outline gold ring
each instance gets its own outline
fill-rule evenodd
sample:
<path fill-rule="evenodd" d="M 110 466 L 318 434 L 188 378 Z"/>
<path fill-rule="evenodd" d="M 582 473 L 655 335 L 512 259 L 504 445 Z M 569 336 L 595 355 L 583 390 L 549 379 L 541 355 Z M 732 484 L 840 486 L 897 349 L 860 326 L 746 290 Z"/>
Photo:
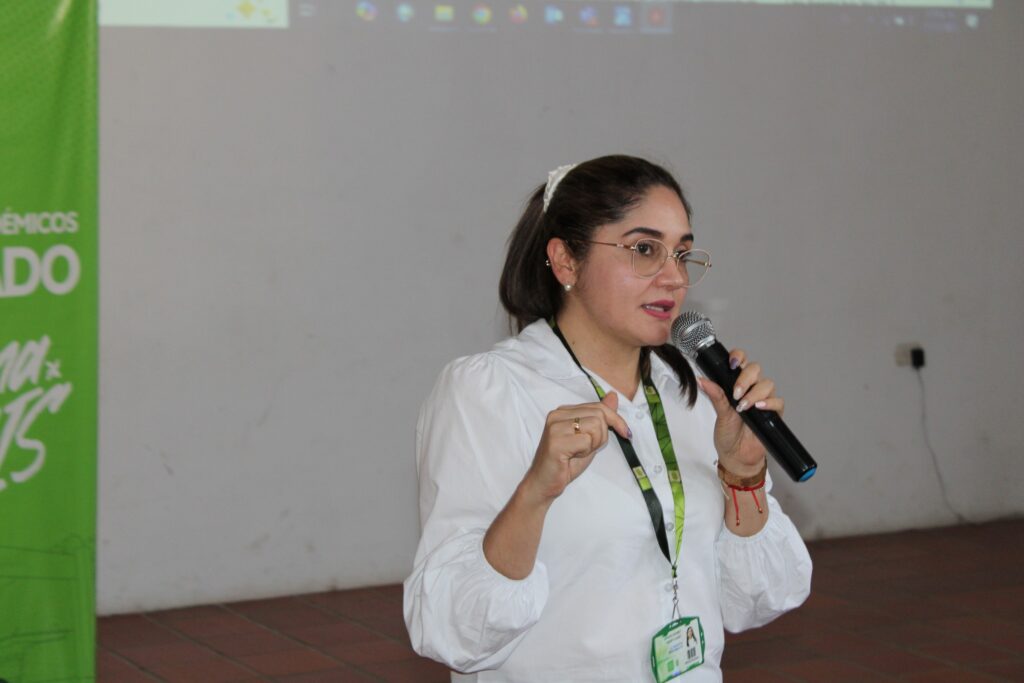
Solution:
<path fill-rule="evenodd" d="M 575 417 L 573 420 L 573 429 L 575 434 L 577 435 L 581 433 L 581 422 L 579 417 Z"/>

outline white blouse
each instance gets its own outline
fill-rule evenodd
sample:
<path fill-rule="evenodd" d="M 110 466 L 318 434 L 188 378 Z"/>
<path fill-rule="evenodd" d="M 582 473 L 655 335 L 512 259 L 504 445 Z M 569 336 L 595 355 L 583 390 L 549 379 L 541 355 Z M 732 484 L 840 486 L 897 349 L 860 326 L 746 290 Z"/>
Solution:
<path fill-rule="evenodd" d="M 481 551 L 484 534 L 528 470 L 549 412 L 559 406 L 596 401 L 595 390 L 545 322 L 540 320 L 486 353 L 455 360 L 445 368 L 422 408 L 416 429 L 422 534 L 412 572 L 404 584 L 404 614 L 414 650 L 469 676 L 453 674 L 453 681 L 505 682 L 652 681 L 650 654 L 652 636 L 672 619 L 671 566 L 660 551 L 643 497 L 615 438 L 610 438 L 591 464 L 549 508 L 533 572 L 523 580 L 508 579 L 492 568 Z M 721 682 L 720 662 L 726 629 L 735 632 L 764 624 L 804 602 L 810 591 L 811 559 L 795 527 L 769 494 L 766 528 L 751 537 L 736 537 L 723 524 L 725 499 L 717 476 L 713 431 L 716 413 L 703 393 L 693 408 L 687 407 L 674 372 L 652 353 L 650 373 L 663 401 L 685 492 L 685 522 L 679 561 L 679 603 L 682 616 L 700 616 L 706 639 L 705 663 L 678 679 L 684 683 Z M 669 481 L 642 389 L 631 402 L 620 396 L 619 412 L 633 431 L 633 444 L 661 502 L 671 547 L 675 547 L 673 501 Z"/>

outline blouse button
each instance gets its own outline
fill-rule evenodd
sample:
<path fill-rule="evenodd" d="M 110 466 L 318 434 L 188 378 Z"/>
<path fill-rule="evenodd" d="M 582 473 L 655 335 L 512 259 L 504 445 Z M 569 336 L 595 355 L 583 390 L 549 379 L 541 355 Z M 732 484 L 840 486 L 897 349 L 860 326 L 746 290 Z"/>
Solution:
<path fill-rule="evenodd" d="M 659 464 L 654 467 L 654 472 L 657 474 L 661 474 L 663 471 L 663 466 Z"/>

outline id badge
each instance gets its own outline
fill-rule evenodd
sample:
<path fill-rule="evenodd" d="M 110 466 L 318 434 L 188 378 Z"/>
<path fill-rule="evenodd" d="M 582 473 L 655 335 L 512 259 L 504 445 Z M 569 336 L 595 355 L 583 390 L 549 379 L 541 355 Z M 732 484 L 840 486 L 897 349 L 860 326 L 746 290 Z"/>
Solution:
<path fill-rule="evenodd" d="M 704 663 L 705 639 L 699 616 L 677 618 L 661 629 L 652 639 L 651 659 L 655 680 L 660 683 L 672 680 Z"/>

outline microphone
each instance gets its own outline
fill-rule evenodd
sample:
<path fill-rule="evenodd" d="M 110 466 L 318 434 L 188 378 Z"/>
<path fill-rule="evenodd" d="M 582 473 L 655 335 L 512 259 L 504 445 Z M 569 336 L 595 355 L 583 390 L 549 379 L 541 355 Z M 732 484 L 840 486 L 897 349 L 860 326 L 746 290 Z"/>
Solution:
<path fill-rule="evenodd" d="M 684 311 L 673 323 L 671 333 L 672 342 L 682 354 L 695 361 L 707 377 L 719 385 L 734 408 L 739 402 L 732 397 L 735 381 L 741 370 L 730 368 L 728 351 L 716 338 L 711 322 L 701 313 L 694 311 Z M 745 423 L 758 438 L 766 449 L 794 481 L 804 482 L 816 473 L 817 464 L 775 411 L 762 410 L 752 407 L 739 414 Z"/>

